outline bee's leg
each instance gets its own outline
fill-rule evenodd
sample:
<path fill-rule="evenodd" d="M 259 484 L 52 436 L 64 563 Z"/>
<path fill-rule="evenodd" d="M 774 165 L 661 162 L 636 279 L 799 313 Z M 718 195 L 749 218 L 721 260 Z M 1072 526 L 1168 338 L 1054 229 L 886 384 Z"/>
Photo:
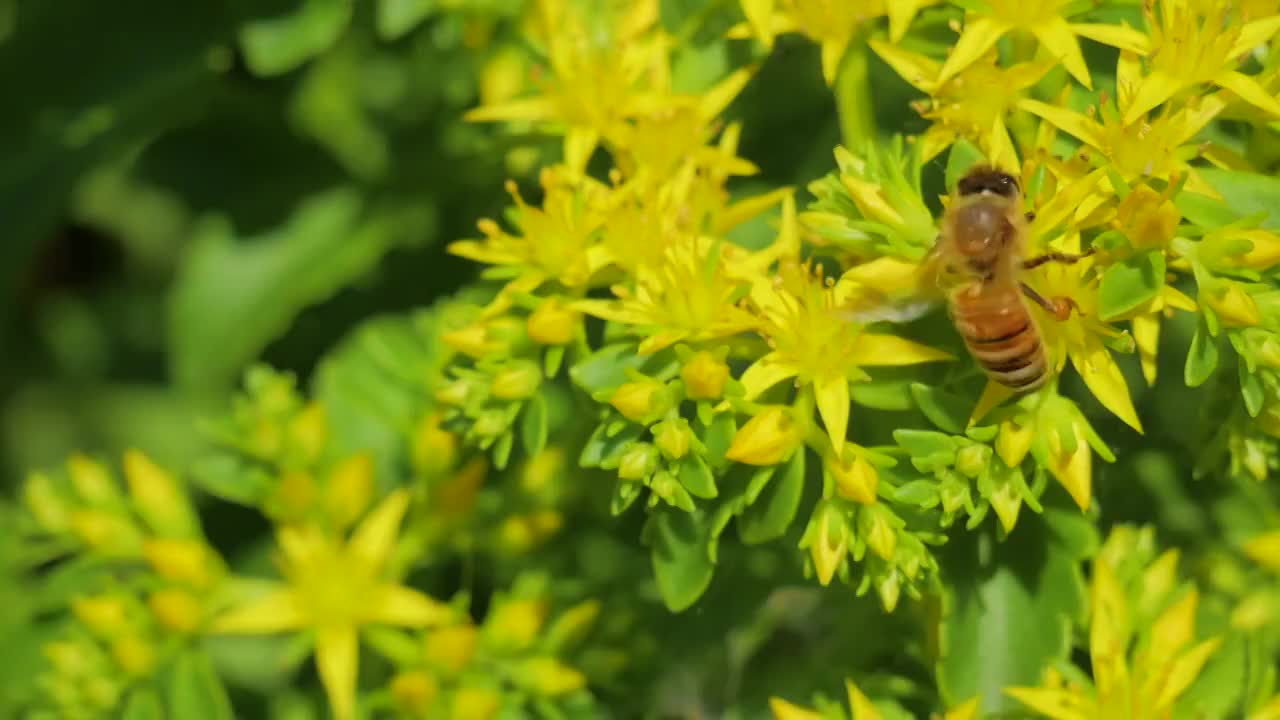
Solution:
<path fill-rule="evenodd" d="M 1079 307 L 1072 298 L 1060 297 L 1046 299 L 1024 283 L 1020 283 L 1020 287 L 1024 295 L 1051 314 L 1059 321 L 1065 321 L 1069 319 L 1073 309 L 1079 312 Z"/>
<path fill-rule="evenodd" d="M 1049 262 L 1059 262 L 1069 264 L 1073 264 L 1078 261 L 1093 254 L 1095 249 L 1092 248 L 1080 254 L 1073 254 L 1057 252 L 1052 252 L 1022 261 L 1022 267 L 1026 269 L 1034 268 Z"/>

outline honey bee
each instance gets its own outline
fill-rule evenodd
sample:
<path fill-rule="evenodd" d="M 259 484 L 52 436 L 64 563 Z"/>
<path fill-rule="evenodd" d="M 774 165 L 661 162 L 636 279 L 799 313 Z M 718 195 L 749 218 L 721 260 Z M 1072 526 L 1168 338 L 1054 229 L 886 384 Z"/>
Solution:
<path fill-rule="evenodd" d="M 1024 255 L 1026 230 L 1032 214 L 1023 212 L 1021 188 L 1013 175 L 983 164 L 968 171 L 958 182 L 941 224 L 941 233 L 927 261 L 935 265 L 950 316 L 973 358 L 980 364 L 992 380 L 1018 393 L 1028 393 L 1042 386 L 1050 374 L 1039 331 L 1025 300 L 1034 302 L 1060 321 L 1066 321 L 1077 305 L 1069 298 L 1044 298 L 1019 279 L 1023 271 L 1050 262 L 1074 263 L 1091 254 L 1092 250 L 1078 255 L 1054 252 L 1027 259 Z"/>

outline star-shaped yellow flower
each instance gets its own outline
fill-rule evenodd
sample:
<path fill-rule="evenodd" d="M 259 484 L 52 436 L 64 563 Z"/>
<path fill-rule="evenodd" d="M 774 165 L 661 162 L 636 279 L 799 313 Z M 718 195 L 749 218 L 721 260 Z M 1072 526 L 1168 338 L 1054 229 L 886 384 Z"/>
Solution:
<path fill-rule="evenodd" d="M 961 35 L 940 71 L 939 82 L 945 82 L 988 53 L 1000 38 L 1013 31 L 1023 31 L 1034 35 L 1049 54 L 1057 60 L 1075 79 L 1088 88 L 1092 88 L 1091 78 L 1076 37 L 1081 36 L 1116 47 L 1139 50 L 1145 46 L 1146 36 L 1122 25 L 1069 23 L 1063 13 L 1081 7 L 1070 0 L 986 0 L 988 10 L 985 14 L 969 13 Z"/>
<path fill-rule="evenodd" d="M 359 629 L 365 625 L 381 624 L 420 628 L 447 622 L 454 614 L 448 606 L 384 576 L 388 560 L 395 549 L 399 527 L 409 503 L 409 492 L 397 489 L 365 517 L 346 541 L 314 525 L 286 526 L 277 529 L 277 543 L 282 555 L 283 583 L 267 582 L 265 591 L 220 615 L 214 622 L 213 631 L 230 634 L 263 634 L 306 630 L 314 634 L 316 665 L 336 719 L 351 719 L 355 713 Z"/>
<path fill-rule="evenodd" d="M 758 331 L 772 349 L 748 368 L 741 377 L 748 399 L 754 398 L 783 380 L 794 378 L 797 386 L 811 386 L 815 402 L 838 458 L 844 449 L 849 417 L 849 383 L 870 379 L 863 367 L 908 365 L 952 359 L 948 354 L 893 335 L 867 332 L 862 325 L 841 319 L 834 289 L 825 284 L 822 277 L 795 266 L 783 267 L 777 282 L 760 281 L 751 289 L 750 304 L 759 316 Z"/>

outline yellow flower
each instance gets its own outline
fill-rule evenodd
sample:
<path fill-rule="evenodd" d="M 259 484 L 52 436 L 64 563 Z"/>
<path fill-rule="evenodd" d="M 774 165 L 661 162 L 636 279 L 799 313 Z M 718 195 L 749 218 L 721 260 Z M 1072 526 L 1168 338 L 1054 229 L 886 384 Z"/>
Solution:
<path fill-rule="evenodd" d="M 685 395 L 692 400 L 714 400 L 720 398 L 730 374 L 730 370 L 723 356 L 718 356 L 707 351 L 700 351 L 683 363 L 681 370 L 681 378 L 685 386 Z"/>
<path fill-rule="evenodd" d="M 551 73 L 542 77 L 540 95 L 483 106 L 466 114 L 469 121 L 524 121 L 564 128 L 564 158 L 574 174 L 580 174 L 601 137 L 617 130 L 628 117 L 652 107 L 667 83 L 669 38 L 657 30 L 658 0 L 647 0 L 611 5 L 616 11 L 601 19 L 594 18 L 567 0 L 539 0 L 535 7 L 535 31 L 545 48 Z"/>
<path fill-rule="evenodd" d="M 1191 142 L 1195 136 L 1227 106 L 1220 94 L 1198 98 L 1174 112 L 1165 112 L 1154 118 L 1131 122 L 1121 120 L 1121 113 L 1126 113 L 1127 97 L 1121 92 L 1118 108 L 1109 103 L 1103 104 L 1099 113 L 1084 114 L 1059 106 L 1031 99 L 1020 100 L 1019 106 L 1098 151 L 1125 181 L 1155 178 L 1171 183 L 1181 177 L 1186 176 L 1185 190 L 1218 198 L 1217 193 L 1188 162 L 1199 152 L 1199 146 Z M 1121 72 L 1126 64 L 1122 55 Z M 1101 122 L 1095 118 L 1096 114 L 1103 116 Z"/>
<path fill-rule="evenodd" d="M 844 512 L 832 500 L 823 500 L 815 508 L 809 525 L 800 545 L 802 549 L 808 549 L 819 582 L 824 586 L 828 585 L 840 568 L 844 566 L 849 549 L 851 534 Z"/>
<path fill-rule="evenodd" d="M 516 204 L 515 221 L 521 234 L 515 235 L 505 232 L 492 220 L 482 220 L 479 224 L 484 240 L 464 240 L 451 243 L 448 248 L 451 253 L 478 262 L 507 268 L 520 279 L 518 289 L 531 290 L 546 280 L 556 280 L 569 287 L 578 287 L 586 284 L 606 260 L 596 238 L 604 222 L 607 188 L 595 181 L 584 178 L 571 178 L 560 167 L 543 169 L 540 180 L 545 194 L 541 208 L 527 205 L 511 181 L 506 185 Z"/>
<path fill-rule="evenodd" d="M 532 341 L 546 345 L 565 345 L 572 341 L 581 325 L 580 314 L 569 309 L 558 298 L 547 298 L 530 314 L 526 322 L 526 331 Z"/>
<path fill-rule="evenodd" d="M 837 494 L 846 499 L 865 504 L 872 504 L 876 502 L 879 477 L 875 468 L 861 454 L 855 452 L 847 461 L 828 460 L 826 468 L 834 479 Z"/>
<path fill-rule="evenodd" d="M 1280 28 L 1280 16 L 1273 11 L 1264 17 L 1241 17 L 1229 3 L 1198 0 L 1163 0 L 1145 7 L 1151 35 L 1133 49 L 1146 56 L 1147 72 L 1135 86 L 1133 102 L 1124 113 L 1124 122 L 1133 123 L 1150 110 L 1174 97 L 1184 90 L 1205 84 L 1217 85 L 1273 116 L 1280 116 L 1280 103 L 1253 77 L 1237 72 L 1238 61 L 1255 48 L 1266 43 Z"/>
<path fill-rule="evenodd" d="M 583 300 L 572 305 L 576 309 L 597 317 L 631 326 L 643 337 L 639 350 L 643 354 L 652 353 L 679 342 L 703 342 L 735 335 L 751 329 L 756 319 L 737 304 L 749 287 L 742 278 L 735 278 L 728 266 L 735 254 L 730 247 L 705 237 L 688 237 L 667 248 L 662 262 L 654 267 L 643 265 L 636 270 L 634 289 L 616 285 L 612 290 L 618 300 Z"/>
<path fill-rule="evenodd" d="M 935 157 L 960 137 L 975 139 L 990 161 L 1000 167 L 1017 168 L 1018 161 L 1013 142 L 1007 130 L 1006 117 L 1028 90 L 1038 82 L 1052 66 L 1046 62 L 1028 62 L 1002 67 L 993 60 L 976 62 L 944 82 L 939 82 L 941 65 L 927 57 L 875 39 L 870 41 L 871 48 L 906 81 L 930 96 L 929 100 L 915 103 L 916 110 L 933 124 L 918 137 L 922 160 L 927 161 Z"/>
<path fill-rule="evenodd" d="M 742 7 L 748 22 L 731 30 L 730 37 L 741 38 L 751 33 L 772 49 L 773 39 L 779 34 L 801 32 L 821 46 L 823 77 L 829 86 L 834 83 L 840 63 L 859 29 L 868 22 L 881 17 L 888 17 L 890 37 L 896 42 L 904 35 L 913 18 L 922 8 L 937 4 L 941 0 L 864 0 L 857 2 L 842 0 L 742 0 Z"/>
<path fill-rule="evenodd" d="M 1073 300 L 1076 306 L 1067 320 L 1059 320 L 1035 303 L 1028 303 L 1035 317 L 1052 367 L 1059 373 L 1069 359 L 1089 389 L 1105 407 L 1127 424 L 1140 432 L 1142 428 L 1122 373 L 1109 351 L 1106 343 L 1117 341 L 1132 343 L 1132 339 L 1119 330 L 1098 320 L 1098 278 L 1090 273 L 1094 259 L 1086 258 L 1074 264 L 1049 263 L 1029 272 L 1029 284 L 1044 298 L 1062 297 Z M 1078 253 L 1080 249 L 1078 232 L 1061 237 L 1044 247 L 1044 251 Z"/>
<path fill-rule="evenodd" d="M 989 0 L 985 3 L 987 12 L 981 14 L 971 13 L 967 16 L 963 30 L 942 68 L 938 79 L 942 83 L 954 76 L 991 50 L 999 39 L 1010 32 L 1021 31 L 1033 34 L 1048 54 L 1057 60 L 1075 79 L 1088 88 L 1092 88 L 1090 75 L 1079 46 L 1077 35 L 1120 48 L 1137 49 L 1146 40 L 1145 36 L 1125 26 L 1094 24 L 1071 24 L 1063 15 L 1064 11 L 1084 9 L 1069 0 Z"/>
<path fill-rule="evenodd" d="M 1131 718 L 1172 717 L 1178 698 L 1188 689 L 1222 641 L 1218 637 L 1193 644 L 1198 594 L 1192 589 L 1171 602 L 1166 601 L 1174 593 L 1176 552 L 1164 554 L 1128 583 L 1119 575 L 1122 565 L 1136 550 L 1129 541 L 1133 534 L 1119 530 L 1111 536 L 1095 560 L 1090 587 L 1090 629 L 1089 640 L 1093 687 L 1064 686 L 1055 672 L 1046 673 L 1045 686 L 1008 688 L 1005 692 L 1037 712 L 1055 720 L 1127 720 Z M 1164 606 L 1149 622 L 1145 617 Z M 1139 635 L 1137 630 L 1142 627 L 1150 628 Z"/>
<path fill-rule="evenodd" d="M 353 717 L 355 711 L 359 628 L 373 623 L 422 628 L 447 621 L 453 613 L 447 606 L 382 575 L 396 546 L 399 526 L 410 502 L 407 490 L 394 491 L 364 518 L 347 540 L 327 535 L 314 525 L 278 527 L 277 540 L 282 556 L 283 583 L 267 583 L 270 588 L 230 609 L 214 620 L 213 631 L 232 634 L 257 634 L 311 630 L 315 635 L 315 654 L 318 671 L 335 716 L 341 720 Z"/>
<path fill-rule="evenodd" d="M 794 378 L 798 387 L 810 387 L 837 457 L 843 453 L 848 426 L 850 398 L 849 383 L 870 379 L 863 367 L 908 365 L 952 359 L 950 355 L 892 335 L 866 332 L 860 324 L 842 321 L 838 316 L 834 291 L 823 284 L 822 278 L 795 267 L 785 269 L 779 283 L 759 282 L 751 290 L 751 303 L 760 316 L 760 333 L 769 345 L 770 351 L 750 366 L 741 377 L 748 398 L 754 398 L 783 380 Z"/>
<path fill-rule="evenodd" d="M 846 679 L 845 686 L 851 720 L 880 720 L 883 716 L 872 702 L 851 679 Z M 780 698 L 771 697 L 769 701 L 774 720 L 821 720 L 830 716 L 814 710 L 798 706 Z M 976 720 L 980 699 L 975 697 L 945 712 L 942 716 L 943 720 Z"/>

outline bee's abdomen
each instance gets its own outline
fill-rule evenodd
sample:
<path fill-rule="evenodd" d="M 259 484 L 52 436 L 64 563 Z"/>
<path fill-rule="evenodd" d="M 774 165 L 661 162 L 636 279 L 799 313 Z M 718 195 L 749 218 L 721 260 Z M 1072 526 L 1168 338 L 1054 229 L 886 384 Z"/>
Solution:
<path fill-rule="evenodd" d="M 1020 297 L 974 299 L 968 302 L 957 300 L 952 305 L 953 319 L 971 354 L 993 380 L 1018 392 L 1028 392 L 1041 386 L 1047 377 L 1046 359 L 1035 324 Z"/>

